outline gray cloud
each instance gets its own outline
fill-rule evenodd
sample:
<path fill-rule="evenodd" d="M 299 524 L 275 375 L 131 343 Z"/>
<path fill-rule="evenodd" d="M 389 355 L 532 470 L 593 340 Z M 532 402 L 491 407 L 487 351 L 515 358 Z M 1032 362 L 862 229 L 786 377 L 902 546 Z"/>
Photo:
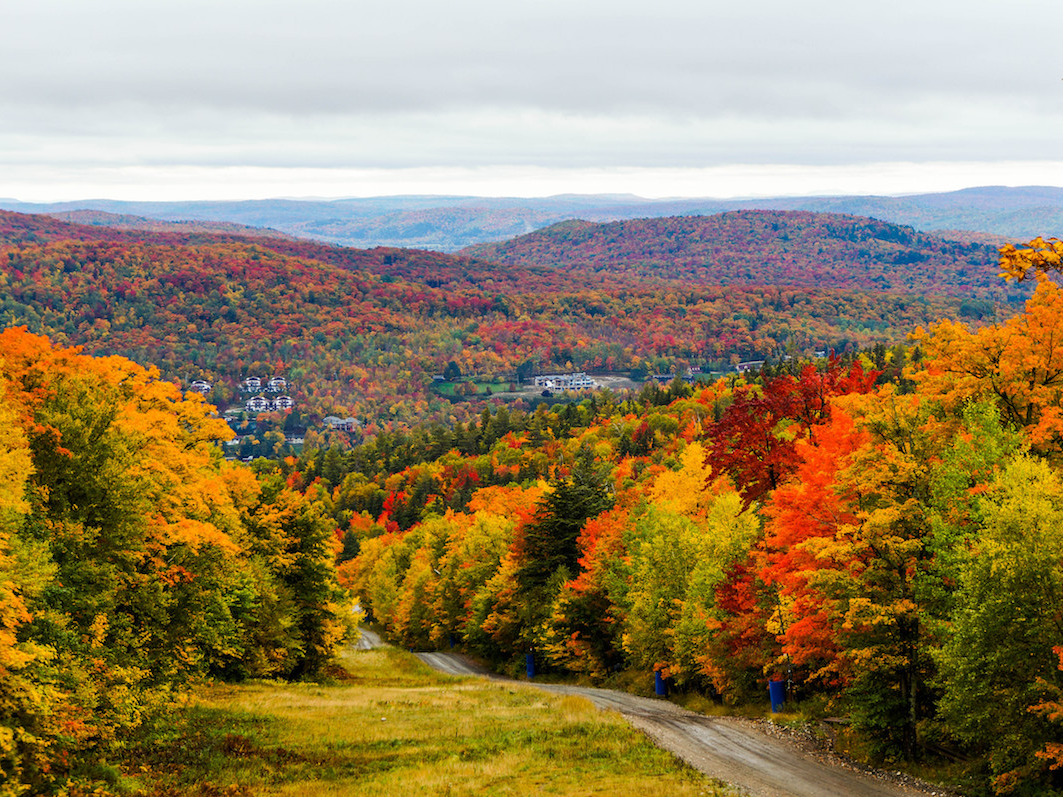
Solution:
<path fill-rule="evenodd" d="M 1063 14 L 1056 0 L 975 3 L 931 0 L 869 4 L 840 0 L 722 2 L 561 0 L 422 2 L 190 0 L 38 0 L 0 8 L 0 28 L 6 32 L 0 67 L 0 161 L 55 163 L 391 167 L 424 165 L 535 164 L 562 166 L 695 166 L 741 162 L 812 163 L 936 159 L 1060 159 L 1057 130 L 1063 118 L 1063 69 L 1050 36 Z"/>

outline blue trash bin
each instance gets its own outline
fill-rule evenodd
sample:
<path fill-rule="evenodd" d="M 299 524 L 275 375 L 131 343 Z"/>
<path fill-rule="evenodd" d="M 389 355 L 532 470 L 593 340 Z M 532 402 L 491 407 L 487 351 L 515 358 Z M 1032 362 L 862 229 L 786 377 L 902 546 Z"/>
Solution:
<path fill-rule="evenodd" d="M 665 680 L 662 676 L 659 670 L 655 672 L 655 694 L 660 697 L 667 697 L 667 685 Z"/>
<path fill-rule="evenodd" d="M 771 706 L 771 711 L 774 713 L 782 711 L 785 700 L 785 681 L 781 680 L 771 680 L 768 684 L 769 694 Z"/>

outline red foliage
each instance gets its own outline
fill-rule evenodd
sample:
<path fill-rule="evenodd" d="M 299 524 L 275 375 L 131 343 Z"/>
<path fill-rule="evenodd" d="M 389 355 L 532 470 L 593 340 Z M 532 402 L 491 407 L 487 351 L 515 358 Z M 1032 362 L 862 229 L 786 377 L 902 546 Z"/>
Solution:
<path fill-rule="evenodd" d="M 869 392 L 878 373 L 865 373 L 858 361 L 845 370 L 838 359 L 832 358 L 823 373 L 808 364 L 798 377 L 786 375 L 770 379 L 762 386 L 750 385 L 736 389 L 734 401 L 710 431 L 708 460 L 715 471 L 729 474 L 740 490 L 747 506 L 760 499 L 776 488 L 797 469 L 798 462 L 795 446 L 797 439 L 814 440 L 814 427 L 826 421 L 830 414 L 830 400 L 833 396 Z"/>

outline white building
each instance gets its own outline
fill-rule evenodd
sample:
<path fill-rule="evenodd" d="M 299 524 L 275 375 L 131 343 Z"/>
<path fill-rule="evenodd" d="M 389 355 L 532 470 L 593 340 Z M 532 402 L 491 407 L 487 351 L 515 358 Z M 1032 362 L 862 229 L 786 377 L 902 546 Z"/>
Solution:
<path fill-rule="evenodd" d="M 755 360 L 753 361 L 749 361 L 741 362 L 735 365 L 735 370 L 740 373 L 759 372 L 766 362 L 763 360 Z"/>
<path fill-rule="evenodd" d="M 252 413 L 259 413 L 269 411 L 271 402 L 263 396 L 254 396 L 247 400 L 245 404 L 247 412 Z"/>
<path fill-rule="evenodd" d="M 330 415 L 323 418 L 323 423 L 335 430 L 351 432 L 356 431 L 360 428 L 361 424 L 357 419 L 352 417 L 342 418 Z"/>
<path fill-rule="evenodd" d="M 270 411 L 290 409 L 294 406 L 294 401 L 291 397 L 286 395 L 277 397 L 272 399 L 260 395 L 256 395 L 246 401 L 245 404 L 246 411 L 250 413 L 258 413 Z"/>
<path fill-rule="evenodd" d="M 551 390 L 570 390 L 593 389 L 597 388 L 597 383 L 584 372 L 577 373 L 545 375 L 535 377 L 535 386 Z"/>

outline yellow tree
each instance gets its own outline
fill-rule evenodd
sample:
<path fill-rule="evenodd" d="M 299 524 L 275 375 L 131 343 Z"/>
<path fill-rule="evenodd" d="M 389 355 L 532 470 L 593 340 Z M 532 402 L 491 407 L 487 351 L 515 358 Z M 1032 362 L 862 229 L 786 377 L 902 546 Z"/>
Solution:
<path fill-rule="evenodd" d="M 0 380 L 4 400 L 0 414 L 0 672 L 0 747 L 4 748 L 7 781 L 41 788 L 65 774 L 84 750 L 103 751 L 112 737 L 137 723 L 151 686 L 212 665 L 220 656 L 237 655 L 237 546 L 229 536 L 237 521 L 213 444 L 220 430 L 201 401 L 186 401 L 175 388 L 159 381 L 158 374 L 118 358 L 92 359 L 16 328 L 0 332 Z M 50 763 L 39 763 L 40 751 L 50 748 Z"/>
<path fill-rule="evenodd" d="M 922 394 L 939 399 L 947 410 L 957 414 L 965 401 L 975 398 L 992 397 L 999 403 L 1004 420 L 1025 431 L 1036 451 L 1058 453 L 1063 443 L 1063 292 L 1049 280 L 1042 278 L 1023 313 L 1004 322 L 973 331 L 954 321 L 943 321 L 926 331 L 917 330 L 914 336 L 923 348 L 925 367 L 911 373 Z"/>
<path fill-rule="evenodd" d="M 0 677 L 22 667 L 32 658 L 32 654 L 21 648 L 16 639 L 16 629 L 30 617 L 21 593 L 26 586 L 17 579 L 15 558 L 12 552 L 13 534 L 30 508 L 24 494 L 32 463 L 25 436 L 16 423 L 15 413 L 5 404 L 9 393 L 0 381 Z"/>
<path fill-rule="evenodd" d="M 1053 238 L 1046 240 L 1039 236 L 1024 246 L 1017 247 L 1013 244 L 1007 244 L 1000 248 L 1000 258 L 1001 276 L 1008 280 L 1022 281 L 1039 274 L 1063 271 L 1063 241 Z"/>
<path fill-rule="evenodd" d="M 26 785 L 37 783 L 47 767 L 48 737 L 58 729 L 47 730 L 48 718 L 57 708 L 49 691 L 41 688 L 32 670 L 33 665 L 48 658 L 47 648 L 17 639 L 18 628 L 33 619 L 26 602 L 37 596 L 51 574 L 47 552 L 24 545 L 16 533 L 30 507 L 24 496 L 32 465 L 28 444 L 11 404 L 17 399 L 0 379 L 0 797 L 13 797 L 24 792 Z"/>
<path fill-rule="evenodd" d="M 663 671 L 665 676 L 678 676 L 679 680 L 690 680 L 698 671 L 697 664 L 717 626 L 716 591 L 734 561 L 746 555 L 759 530 L 759 522 L 753 513 L 745 511 L 740 495 L 732 490 L 719 490 L 696 519 L 650 507 L 631 523 L 625 541 L 631 567 L 631 588 L 626 597 L 623 644 L 630 659 L 638 665 Z"/>
<path fill-rule="evenodd" d="M 923 348 L 926 367 L 912 373 L 924 395 L 938 397 L 955 415 L 964 401 L 979 396 L 993 397 L 1001 407 L 1003 419 L 1026 431 L 1035 452 L 1058 453 L 1063 445 L 1063 293 L 1048 275 L 1062 270 L 1063 242 L 1038 238 L 1025 247 L 1005 246 L 1001 248 L 1001 275 L 1010 280 L 1036 279 L 1036 288 L 1023 313 L 1003 322 L 973 332 L 957 322 L 944 321 L 925 331 L 919 328 L 913 335 Z"/>

